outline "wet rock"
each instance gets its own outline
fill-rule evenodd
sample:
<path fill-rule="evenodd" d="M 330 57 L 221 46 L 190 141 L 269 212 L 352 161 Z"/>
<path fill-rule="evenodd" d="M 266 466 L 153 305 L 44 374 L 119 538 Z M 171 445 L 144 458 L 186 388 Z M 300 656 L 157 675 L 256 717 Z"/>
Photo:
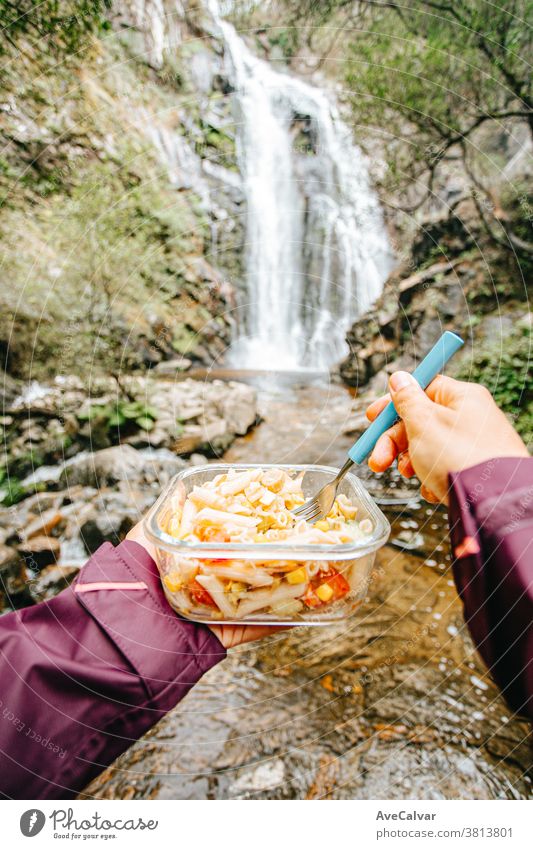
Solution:
<path fill-rule="evenodd" d="M 390 540 L 392 545 L 403 550 L 412 551 L 418 551 L 422 556 L 425 552 L 425 541 L 423 535 L 420 533 L 407 530 L 403 530 Z"/>
<path fill-rule="evenodd" d="M 196 466 L 200 466 L 205 464 L 208 462 L 206 457 L 202 454 L 193 452 L 188 459 L 189 465 Z"/>
<path fill-rule="evenodd" d="M 53 564 L 58 560 L 61 546 L 59 540 L 53 537 L 47 536 L 36 536 L 29 540 L 25 541 L 19 545 L 18 550 L 27 567 L 33 570 L 37 571 L 49 565 Z"/>
<path fill-rule="evenodd" d="M 63 522 L 63 517 L 61 513 L 55 509 L 51 508 L 32 520 L 24 529 L 24 537 L 29 540 L 35 537 L 43 535 L 47 536 Z"/>
<path fill-rule="evenodd" d="M 60 477 L 60 483 L 67 487 L 79 485 L 99 488 L 115 484 L 120 481 L 136 480 L 143 476 L 144 461 L 142 456 L 132 447 L 125 445 L 119 445 L 97 451 L 92 454 L 81 455 L 64 465 Z"/>
<path fill-rule="evenodd" d="M 128 532 L 139 518 L 136 512 L 128 505 L 124 501 L 121 495 L 117 493 L 111 493 L 98 499 L 94 502 L 90 517 L 83 522 L 80 529 L 80 535 L 87 551 L 92 554 L 106 541 L 116 545 L 122 541 Z"/>
<path fill-rule="evenodd" d="M 156 374 L 167 376 L 171 376 L 180 372 L 187 371 L 192 365 L 192 361 L 184 356 L 176 359 L 161 361 L 163 362 L 158 363 L 154 370 Z"/>
<path fill-rule="evenodd" d="M 52 598 L 71 584 L 79 572 L 79 566 L 60 565 L 58 564 L 46 567 L 39 572 L 39 574 L 31 578 L 27 583 L 27 588 L 33 602 L 37 603 Z"/>
<path fill-rule="evenodd" d="M 16 549 L 0 543 L 0 573 L 5 573 L 9 572 L 20 563 L 21 558 Z"/>
<path fill-rule="evenodd" d="M 369 424 L 369 421 L 364 413 L 357 413 L 351 416 L 342 429 L 343 434 L 356 436 L 363 432 Z"/>
<path fill-rule="evenodd" d="M 217 455 L 231 444 L 237 435 L 244 435 L 257 421 L 257 399 L 255 391 L 252 387 L 233 381 L 214 380 L 205 382 L 187 379 L 172 384 L 160 382 L 145 385 L 144 390 L 159 413 L 154 434 L 167 433 L 166 446 L 182 454 L 189 454 L 201 449 L 212 455 Z M 152 433 L 149 441 L 154 445 Z"/>
<path fill-rule="evenodd" d="M 30 490 L 37 485 L 42 484 L 48 487 L 53 487 L 59 480 L 62 468 L 60 464 L 50 466 L 46 465 L 38 468 L 21 481 L 21 484 L 25 489 Z"/>
<path fill-rule="evenodd" d="M 147 448 L 139 451 L 144 461 L 143 470 L 144 480 L 148 483 L 156 483 L 160 486 L 164 486 L 171 478 L 188 465 L 182 458 L 165 448 L 154 449 L 152 448 Z"/>
<path fill-rule="evenodd" d="M 27 587 L 27 571 L 23 560 L 19 559 L 17 563 L 13 564 L 9 569 L 5 570 L 0 573 L 0 586 L 3 590 L 7 601 L 15 607 L 23 606 L 31 601 Z"/>
<path fill-rule="evenodd" d="M 10 406 L 16 398 L 20 391 L 20 387 L 17 381 L 9 375 L 2 369 L 0 369 L 0 410 L 2 411 Z M 4 426 L 9 423 L 3 423 Z"/>
<path fill-rule="evenodd" d="M 159 371 L 174 375 L 190 366 L 191 360 L 182 357 L 162 363 L 146 376 L 121 378 L 120 387 L 114 379 L 97 378 L 92 382 L 90 397 L 78 379 L 58 377 L 49 387 L 33 382 L 27 383 L 12 405 L 7 461 L 13 475 L 22 481 L 23 488 L 29 492 L 41 487 L 56 488 L 81 482 L 101 485 L 123 479 L 123 475 L 141 475 L 140 466 L 128 452 L 129 448 L 165 448 L 188 454 L 203 445 L 213 454 L 218 454 L 249 429 L 257 420 L 256 398 L 254 389 L 236 381 L 164 380 Z M 125 397 L 139 404 L 139 419 L 144 404 L 153 411 L 152 427 L 147 429 L 140 426 L 135 416 L 124 419 L 121 425 L 110 425 L 110 413 L 125 404 Z M 116 447 L 125 449 L 123 458 L 113 452 L 96 457 L 97 468 L 92 469 L 91 453 L 81 453 L 90 447 L 92 453 L 114 448 L 113 443 L 119 443 Z M 220 328 L 215 324 L 211 328 L 213 340 L 219 340 Z M 201 306 L 205 313 L 202 322 L 209 324 L 209 308 Z M 197 272 L 205 275 L 209 272 L 199 265 Z M 196 314 L 195 322 L 200 305 L 189 307 Z"/>

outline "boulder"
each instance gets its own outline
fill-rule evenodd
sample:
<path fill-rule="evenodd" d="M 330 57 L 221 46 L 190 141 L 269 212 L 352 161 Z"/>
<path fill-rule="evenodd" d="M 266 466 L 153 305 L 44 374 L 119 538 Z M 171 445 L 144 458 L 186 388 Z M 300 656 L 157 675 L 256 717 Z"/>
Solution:
<path fill-rule="evenodd" d="M 143 472 L 146 483 L 156 483 L 160 486 L 166 485 L 169 480 L 180 471 L 187 466 L 186 462 L 171 451 L 165 448 L 146 448 L 137 452 L 142 456 L 144 463 Z"/>
<path fill-rule="evenodd" d="M 226 385 L 227 388 L 223 395 L 221 403 L 221 409 L 228 431 L 232 432 L 238 435 L 244 435 L 256 423 L 257 417 L 257 402 L 255 390 L 246 384 L 231 381 Z"/>
<path fill-rule="evenodd" d="M 113 485 L 121 481 L 136 480 L 143 477 L 143 473 L 145 462 L 141 454 L 129 445 L 118 445 L 89 454 L 81 454 L 64 464 L 60 477 L 60 483 L 66 487 L 82 485 L 100 488 Z"/>
<path fill-rule="evenodd" d="M 80 535 L 86 550 L 91 553 L 97 550 L 101 544 L 107 541 L 115 545 L 122 541 L 127 533 L 140 518 L 140 514 L 128 492 L 109 492 L 101 492 L 91 503 L 80 526 Z"/>
<path fill-rule="evenodd" d="M 80 533 L 85 547 L 88 553 L 92 554 L 106 541 L 116 545 L 122 541 L 135 522 L 131 517 L 123 516 L 119 513 L 114 513 L 106 512 L 94 516 L 83 523 Z"/>

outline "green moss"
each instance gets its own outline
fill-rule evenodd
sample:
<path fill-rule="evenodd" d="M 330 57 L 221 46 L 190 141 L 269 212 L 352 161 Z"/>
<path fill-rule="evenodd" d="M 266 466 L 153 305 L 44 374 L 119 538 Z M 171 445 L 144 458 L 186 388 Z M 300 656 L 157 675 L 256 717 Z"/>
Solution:
<path fill-rule="evenodd" d="M 198 338 L 196 333 L 183 325 L 178 327 L 172 338 L 172 348 L 178 353 L 185 355 L 190 352 L 194 348 Z"/>
<path fill-rule="evenodd" d="M 299 28 L 294 25 L 289 27 L 276 27 L 269 31 L 268 39 L 271 46 L 276 46 L 282 51 L 284 58 L 288 61 L 292 59 L 297 53 L 300 47 Z"/>
<path fill-rule="evenodd" d="M 462 365 L 456 376 L 462 379 L 483 384 L 491 391 L 496 402 L 511 418 L 515 427 L 530 449 L 533 445 L 533 384 L 531 377 L 532 344 L 529 322 L 524 321 L 516 326 L 512 334 L 506 338 L 504 348 L 489 342 L 475 350 L 473 358 Z"/>

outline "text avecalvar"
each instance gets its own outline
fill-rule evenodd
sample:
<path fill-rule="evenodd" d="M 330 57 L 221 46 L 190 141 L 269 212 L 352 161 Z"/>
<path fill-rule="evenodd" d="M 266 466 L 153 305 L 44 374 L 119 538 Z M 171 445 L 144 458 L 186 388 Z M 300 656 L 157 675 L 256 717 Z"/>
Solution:
<path fill-rule="evenodd" d="M 389 813 L 381 810 L 377 812 L 376 819 L 379 820 L 395 820 L 410 821 L 414 820 L 418 821 L 422 820 L 427 821 L 431 821 L 435 819 L 436 814 L 434 813 L 411 811 L 403 811 Z"/>

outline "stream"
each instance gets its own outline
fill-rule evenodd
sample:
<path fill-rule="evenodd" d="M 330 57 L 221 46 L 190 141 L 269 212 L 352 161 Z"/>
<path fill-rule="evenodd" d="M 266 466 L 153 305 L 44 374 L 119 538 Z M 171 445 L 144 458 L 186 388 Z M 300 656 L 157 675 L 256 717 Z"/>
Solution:
<path fill-rule="evenodd" d="M 86 795 L 97 798 L 218 799 L 263 798 L 522 799 L 531 797 L 529 724 L 513 717 L 475 653 L 466 629 L 450 571 L 445 512 L 418 500 L 415 489 L 393 474 L 376 477 L 363 468 L 360 472 L 392 523 L 391 541 L 379 552 L 367 602 L 354 618 L 322 628 L 302 627 L 229 652 L 228 658 L 205 676 L 183 701 L 87 788 Z M 249 435 L 236 441 L 225 456 L 231 462 L 309 462 L 338 465 L 354 439 L 349 422 L 362 410 L 343 386 L 287 376 L 273 387 L 265 377 L 256 378 L 263 421 Z"/>

